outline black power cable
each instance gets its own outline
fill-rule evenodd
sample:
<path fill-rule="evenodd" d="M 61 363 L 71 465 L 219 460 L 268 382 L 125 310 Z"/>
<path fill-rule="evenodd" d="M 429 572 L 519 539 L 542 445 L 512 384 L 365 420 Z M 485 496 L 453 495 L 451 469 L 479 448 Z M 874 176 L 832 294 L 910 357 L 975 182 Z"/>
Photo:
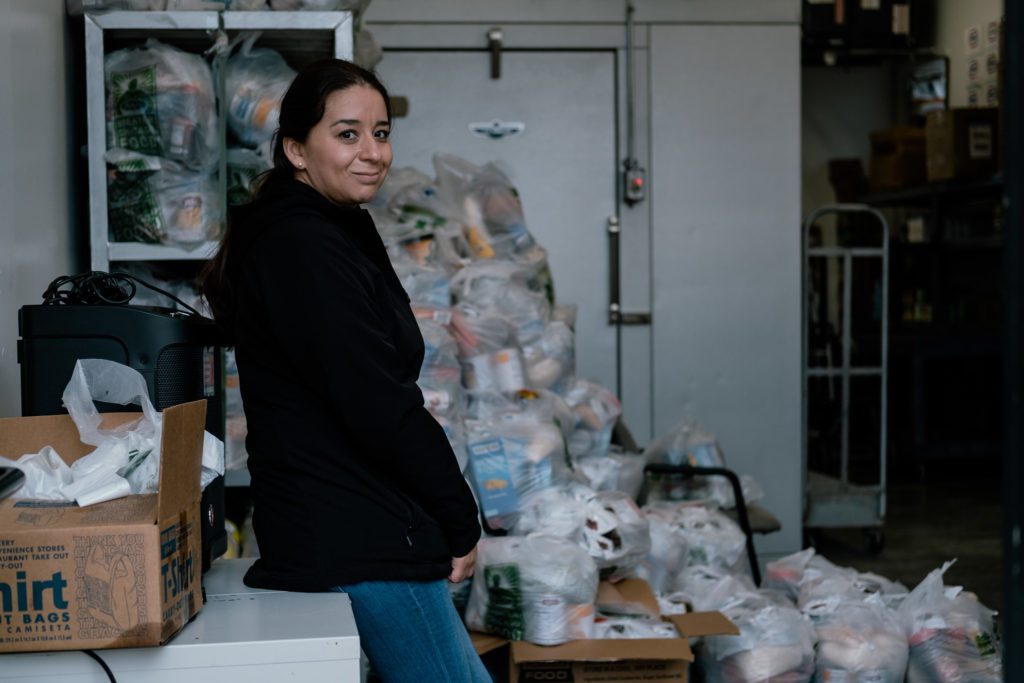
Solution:
<path fill-rule="evenodd" d="M 167 291 L 127 273 L 109 273 L 101 271 L 89 271 L 76 275 L 62 276 L 54 279 L 43 293 L 44 305 L 95 305 L 99 304 L 118 305 L 127 305 L 134 297 L 137 290 L 137 284 L 168 297 L 193 315 L 202 317 L 200 313 L 176 296 Z"/>
<path fill-rule="evenodd" d="M 100 665 L 107 676 L 110 683 L 117 683 L 116 679 L 112 671 L 107 664 L 97 653 L 92 650 L 82 650 L 82 652 L 96 661 Z"/>

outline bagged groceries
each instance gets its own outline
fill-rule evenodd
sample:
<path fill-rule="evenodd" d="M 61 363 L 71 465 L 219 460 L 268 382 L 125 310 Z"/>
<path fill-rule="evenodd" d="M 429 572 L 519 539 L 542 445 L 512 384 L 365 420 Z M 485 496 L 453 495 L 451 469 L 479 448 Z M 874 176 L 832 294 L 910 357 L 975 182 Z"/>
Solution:
<path fill-rule="evenodd" d="M 698 658 L 704 668 L 706 683 L 760 683 L 766 681 L 793 683 L 809 683 L 815 672 L 814 656 L 815 632 L 809 621 L 793 607 L 781 605 L 760 595 L 747 595 L 721 610 L 740 630 L 740 636 L 713 636 L 706 638 L 698 653 Z"/>
<path fill-rule="evenodd" d="M 565 396 L 576 417 L 576 425 L 569 443 L 569 451 L 573 458 L 580 458 L 597 456 L 602 457 L 607 454 L 615 421 L 621 414 L 621 405 L 617 397 L 607 389 L 587 380 L 578 379 L 571 386 Z"/>
<path fill-rule="evenodd" d="M 211 70 L 201 56 L 188 53 L 150 38 L 144 46 L 119 50 L 106 55 L 105 66 L 108 149 L 120 148 L 177 162 L 189 169 L 204 171 L 215 170 L 220 152 L 217 130 L 215 95 Z"/>
<path fill-rule="evenodd" d="M 915 588 L 899 607 L 898 614 L 910 647 L 907 683 L 998 683 L 1002 681 L 1001 650 L 993 625 L 994 613 L 983 605 L 972 595 L 955 586 L 948 587 L 943 584 L 943 575 L 952 563 L 948 563 L 941 568 L 934 570 Z"/>
<path fill-rule="evenodd" d="M 639 564 L 636 571 L 637 576 L 646 580 L 656 594 L 668 593 L 678 575 L 688 564 L 688 549 L 685 537 L 676 533 L 669 523 L 656 516 L 647 516 L 651 546 L 648 554 Z"/>
<path fill-rule="evenodd" d="M 521 514 L 514 527 L 514 533 L 524 535 L 535 533 L 565 538 L 583 547 L 594 560 L 601 573 L 601 578 L 614 581 L 630 574 L 634 567 L 647 556 L 651 545 L 648 523 L 629 496 L 616 492 L 599 493 L 582 484 L 572 483 L 566 486 L 544 490 L 525 498 L 521 506 Z"/>
<path fill-rule="evenodd" d="M 229 148 L 226 155 L 227 167 L 227 200 L 229 205 L 235 205 L 247 203 L 251 200 L 255 186 L 255 182 L 259 176 L 270 169 L 271 165 L 267 159 L 254 151 L 243 148 Z"/>
<path fill-rule="evenodd" d="M 588 455 L 574 459 L 574 468 L 587 479 L 591 487 L 600 491 L 621 491 L 635 499 L 639 496 L 643 483 L 643 469 L 645 464 L 642 457 L 637 453 L 626 452 L 620 447 L 611 445 L 606 455 Z"/>
<path fill-rule="evenodd" d="M 177 244 L 185 247 L 197 246 L 218 236 L 221 226 L 222 212 L 214 178 L 210 174 L 190 170 L 175 162 L 114 148 L 105 155 L 108 163 L 108 220 L 110 241 Z"/>
<path fill-rule="evenodd" d="M 461 382 L 461 366 L 458 359 L 456 342 L 446 327 L 432 320 L 417 319 L 424 341 L 425 353 L 418 384 L 423 393 L 426 407 L 435 415 L 444 414 L 461 413 L 463 409 L 463 394 Z"/>
<path fill-rule="evenodd" d="M 256 35 L 245 41 L 239 51 L 228 59 L 225 76 L 225 85 L 227 104 L 227 123 L 230 131 L 244 146 L 257 147 L 269 141 L 277 129 L 281 101 L 296 74 L 277 51 L 266 48 L 252 48 Z"/>
<path fill-rule="evenodd" d="M 467 420 L 466 425 L 470 467 L 475 488 L 484 517 L 492 527 L 508 529 L 514 525 L 520 515 L 520 502 L 534 493 L 561 483 L 568 483 L 569 475 L 565 461 L 565 449 L 562 433 L 556 425 L 535 411 L 521 410 L 503 412 L 482 420 Z"/>
<path fill-rule="evenodd" d="M 448 206 L 460 213 L 467 239 L 476 257 L 484 259 L 501 258 L 528 251 L 534 246 L 534 241 L 526 226 L 518 194 L 507 177 L 493 164 L 480 167 L 453 155 L 435 154 L 434 161 L 439 193 Z"/>
<path fill-rule="evenodd" d="M 466 623 L 471 629 L 502 636 L 514 640 L 524 640 L 543 645 L 556 645 L 571 640 L 592 637 L 598 578 L 597 567 L 584 549 L 569 540 L 538 535 L 529 537 L 484 538 L 479 544 L 476 568 L 465 616 Z"/>
<path fill-rule="evenodd" d="M 907 641 L 895 613 L 877 595 L 866 599 L 843 601 L 836 595 L 805 606 L 803 611 L 810 617 L 815 626 L 817 638 L 816 677 L 823 681 L 871 681 L 879 683 L 903 683 L 907 667 L 908 651 Z"/>
<path fill-rule="evenodd" d="M 688 565 L 704 565 L 717 569 L 735 572 L 743 566 L 746 536 L 736 523 L 719 510 L 707 508 L 703 506 L 683 503 L 657 502 L 644 506 L 643 511 L 648 518 L 656 517 L 667 523 L 674 531 L 685 539 L 688 549 Z"/>

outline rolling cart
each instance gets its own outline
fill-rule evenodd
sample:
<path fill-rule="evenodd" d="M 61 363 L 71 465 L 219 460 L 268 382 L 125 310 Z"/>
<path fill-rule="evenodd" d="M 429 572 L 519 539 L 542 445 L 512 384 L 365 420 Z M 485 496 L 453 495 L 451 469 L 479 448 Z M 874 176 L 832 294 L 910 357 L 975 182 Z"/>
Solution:
<path fill-rule="evenodd" d="M 808 533 L 817 529 L 858 527 L 864 530 L 866 551 L 876 554 L 885 546 L 883 528 L 886 512 L 887 440 L 888 290 L 889 227 L 883 215 L 869 206 L 860 204 L 824 205 L 810 213 L 803 226 L 803 301 L 804 307 L 802 360 L 803 390 L 802 422 L 805 487 L 804 529 Z M 854 379 L 877 377 L 880 388 L 879 403 L 878 484 L 858 485 L 850 482 L 851 408 L 851 384 Z M 838 382 L 839 408 L 839 468 L 838 477 L 808 469 L 808 450 L 810 441 L 809 410 L 811 382 L 823 382 L 833 392 Z M 880 289 L 872 303 L 880 318 L 880 348 L 877 363 L 855 364 L 853 358 L 854 261 L 860 259 L 880 259 Z M 810 304 L 812 296 L 817 295 L 812 282 L 812 264 L 815 259 L 838 259 L 841 265 L 841 330 L 835 335 L 837 344 L 811 345 L 813 308 Z M 828 215 L 874 219 L 881 227 L 881 244 L 876 246 L 844 246 L 826 247 L 811 244 L 811 231 L 817 221 Z"/>

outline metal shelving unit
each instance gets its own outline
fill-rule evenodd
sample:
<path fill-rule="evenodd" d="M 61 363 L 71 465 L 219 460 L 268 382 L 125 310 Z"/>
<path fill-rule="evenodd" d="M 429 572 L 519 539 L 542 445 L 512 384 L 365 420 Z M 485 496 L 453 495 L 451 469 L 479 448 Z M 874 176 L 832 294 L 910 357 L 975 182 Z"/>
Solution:
<path fill-rule="evenodd" d="M 200 54 L 212 47 L 220 36 L 232 37 L 240 31 L 263 31 L 257 45 L 276 49 L 296 69 L 311 61 L 328 56 L 351 59 L 353 52 L 353 18 L 351 12 L 214 12 L 192 11 L 164 12 L 121 12 L 85 15 L 86 93 L 90 232 L 90 267 L 94 270 L 109 270 L 111 263 L 147 261 L 200 261 L 208 259 L 217 247 L 217 241 L 208 241 L 190 248 L 172 245 L 109 241 L 108 221 L 106 141 L 106 103 L 104 63 L 107 52 L 132 44 L 139 44 L 152 37 Z M 221 149 L 219 175 L 222 206 L 226 206 L 226 140 L 223 79 L 215 68 L 214 84 L 217 94 Z"/>

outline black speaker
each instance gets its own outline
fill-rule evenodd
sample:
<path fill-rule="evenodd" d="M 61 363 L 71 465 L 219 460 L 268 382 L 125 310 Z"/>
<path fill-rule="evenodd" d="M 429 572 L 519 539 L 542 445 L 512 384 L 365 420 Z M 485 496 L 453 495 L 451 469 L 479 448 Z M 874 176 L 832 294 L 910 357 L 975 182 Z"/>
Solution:
<path fill-rule="evenodd" d="M 151 402 L 158 411 L 181 402 L 207 399 L 206 431 L 224 440 L 223 362 L 215 322 L 204 317 L 164 308 L 122 305 L 70 305 L 26 305 L 19 310 L 18 360 L 21 371 L 22 416 L 66 413 L 61 398 L 78 359 L 101 358 L 124 364 L 140 372 L 146 381 Z M 219 477 L 204 490 L 201 505 L 203 570 L 227 550 L 223 477 Z M 141 410 L 137 407 L 97 403 L 100 412 Z"/>

